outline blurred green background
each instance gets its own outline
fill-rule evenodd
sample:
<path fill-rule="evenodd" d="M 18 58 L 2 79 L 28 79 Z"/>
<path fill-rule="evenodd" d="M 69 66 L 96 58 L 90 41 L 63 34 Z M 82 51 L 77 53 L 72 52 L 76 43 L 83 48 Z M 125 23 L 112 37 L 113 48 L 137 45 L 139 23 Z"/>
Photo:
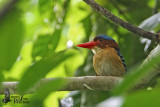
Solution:
<path fill-rule="evenodd" d="M 9 0 L 0 0 L 0 81 L 20 81 L 19 90 L 23 92 L 34 86 L 35 83 L 42 78 L 65 77 L 96 75 L 92 66 L 92 61 L 93 53 L 89 50 L 76 47 L 77 44 L 89 41 L 99 34 L 106 34 L 116 40 L 119 45 L 122 54 L 125 59 L 127 66 L 129 72 L 139 66 L 149 53 L 156 45 L 150 41 L 135 35 L 108 20 L 90 8 L 86 3 L 81 0 Z M 113 96 L 112 92 L 100 91 L 91 91 L 61 92 L 55 92 L 53 91 L 61 87 L 65 82 L 59 79 L 52 82 L 53 85 L 47 84 L 40 89 L 37 94 L 29 95 L 25 95 L 30 99 L 30 104 L 14 104 L 12 101 L 4 105 L 1 101 L 0 106 L 5 107 L 19 107 L 23 106 L 30 107 L 58 107 L 58 100 L 63 98 L 69 95 L 73 98 L 75 107 L 92 107 Z M 98 3 L 119 17 L 135 25 L 150 31 L 157 32 L 159 29 L 159 19 L 160 17 L 159 12 L 160 8 L 159 0 L 97 0 Z M 124 102 L 123 107 L 147 107 L 147 105 L 146 101 L 151 100 L 147 97 L 153 98 L 157 98 L 156 94 L 157 89 L 152 92 L 148 95 L 144 94 L 147 90 L 143 89 L 143 90 L 136 92 L 132 95 L 127 93 L 123 97 Z M 142 105 L 136 106 L 135 102 L 143 98 Z M 3 99 L 5 95 L 1 95 L 0 98 Z M 152 105 L 148 107 L 157 107 Z"/>

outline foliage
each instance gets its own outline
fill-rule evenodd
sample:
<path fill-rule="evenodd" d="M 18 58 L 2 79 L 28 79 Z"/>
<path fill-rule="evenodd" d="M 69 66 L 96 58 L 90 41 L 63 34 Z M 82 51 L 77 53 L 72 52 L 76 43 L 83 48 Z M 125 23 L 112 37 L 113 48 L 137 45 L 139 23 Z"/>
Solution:
<path fill-rule="evenodd" d="M 84 106 L 91 107 L 115 95 L 120 95 L 124 97 L 124 102 L 123 107 L 146 107 L 148 103 L 153 106 L 158 103 L 159 98 L 158 94 L 159 88 L 159 81 L 157 87 L 153 87 L 151 83 L 152 90 L 143 89 L 139 91 L 136 91 L 131 94 L 124 92 L 131 87 L 132 83 L 136 82 L 138 77 L 145 75 L 145 70 L 151 68 L 150 63 L 143 68 L 135 71 L 136 68 L 147 56 L 151 50 L 155 47 L 154 43 L 149 44 L 149 48 L 145 51 L 144 50 L 145 44 L 141 43 L 140 37 L 133 34 L 111 22 L 93 10 L 86 4 L 82 1 L 78 0 L 23 0 L 15 2 L 1 17 L 1 15 L 10 0 L 0 0 L 0 73 L 0 81 L 20 81 L 19 89 L 22 93 L 34 86 L 40 78 L 59 77 L 77 76 L 96 75 L 92 66 L 92 59 L 93 53 L 86 49 L 80 49 L 75 46 L 80 43 L 90 41 L 95 35 L 102 34 L 106 34 L 114 38 L 118 43 L 122 53 L 126 61 L 128 70 L 128 75 L 122 84 L 115 89 L 115 93 L 102 91 L 84 91 L 70 92 L 70 96 L 73 98 L 75 107 Z M 160 4 L 155 4 L 157 0 L 117 0 L 96 0 L 103 6 L 119 17 L 127 21 L 150 31 L 157 32 L 159 29 L 159 13 L 153 13 L 159 11 Z M 35 94 L 31 95 L 27 95 L 30 99 L 31 103 L 28 105 L 33 107 L 37 106 L 54 107 L 58 106 L 58 99 L 62 99 L 68 92 L 55 92 L 55 90 L 60 88 L 64 83 L 64 81 L 59 80 L 55 80 L 45 85 Z M 15 106 L 28 106 L 24 104 L 20 105 L 9 103 L 6 105 Z M 135 105 L 137 101 L 141 100 L 141 104 Z M 153 60 L 152 63 L 159 62 L 157 60 Z M 134 74 L 130 73 L 136 71 Z M 0 106 L 2 106 L 1 102 Z"/>

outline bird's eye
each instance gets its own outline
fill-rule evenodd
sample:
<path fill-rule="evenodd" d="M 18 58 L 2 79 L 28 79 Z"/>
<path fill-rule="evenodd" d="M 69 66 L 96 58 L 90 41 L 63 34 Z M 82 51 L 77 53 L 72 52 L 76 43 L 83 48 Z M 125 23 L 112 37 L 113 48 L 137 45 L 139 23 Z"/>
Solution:
<path fill-rule="evenodd" d="M 104 41 L 102 40 L 104 39 L 99 39 L 100 42 Z"/>

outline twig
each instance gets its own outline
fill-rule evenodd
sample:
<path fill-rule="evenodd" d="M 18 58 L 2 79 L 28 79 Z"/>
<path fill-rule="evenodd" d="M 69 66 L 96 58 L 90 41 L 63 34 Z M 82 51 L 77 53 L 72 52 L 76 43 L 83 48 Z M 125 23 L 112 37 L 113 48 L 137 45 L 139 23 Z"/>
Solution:
<path fill-rule="evenodd" d="M 157 34 L 152 33 L 150 32 L 137 27 L 121 19 L 113 14 L 109 11 L 98 4 L 93 0 L 82 0 L 85 2 L 94 9 L 100 13 L 108 19 L 117 24 L 128 30 L 133 33 L 140 35 L 143 37 L 150 39 L 157 42 L 160 42 L 160 39 L 157 38 Z"/>
<path fill-rule="evenodd" d="M 106 76 L 86 76 L 82 77 L 70 77 L 60 78 L 66 81 L 67 83 L 65 87 L 60 90 L 56 90 L 59 91 L 66 91 L 83 90 L 91 90 L 89 89 L 98 90 L 110 90 L 117 84 L 119 84 L 122 79 L 122 77 Z M 0 94 L 4 94 L 4 89 L 7 88 L 10 90 L 10 94 L 18 94 L 17 87 L 19 82 L 2 82 L 2 84 L 0 88 Z M 32 89 L 25 93 L 27 94 L 36 92 L 38 88 L 39 88 L 45 84 L 57 78 L 45 78 L 47 79 L 43 79 L 35 85 L 36 86 L 32 88 Z M 89 87 L 90 89 L 87 88 Z M 53 85 L 54 87 L 54 84 Z"/>
<path fill-rule="evenodd" d="M 5 5 L 3 9 L 2 7 L 2 10 L 0 12 L 0 19 L 2 19 L 5 15 L 11 8 L 18 0 L 10 0 L 10 2 L 6 4 L 6 7 Z"/>

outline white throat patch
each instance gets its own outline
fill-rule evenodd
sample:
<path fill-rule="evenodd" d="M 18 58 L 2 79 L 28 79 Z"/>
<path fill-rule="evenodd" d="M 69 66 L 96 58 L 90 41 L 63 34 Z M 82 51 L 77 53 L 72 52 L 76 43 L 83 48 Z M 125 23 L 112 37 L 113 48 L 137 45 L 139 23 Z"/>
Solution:
<path fill-rule="evenodd" d="M 94 54 L 96 54 L 98 52 L 102 51 L 102 49 L 96 46 L 95 46 L 91 49 Z"/>

